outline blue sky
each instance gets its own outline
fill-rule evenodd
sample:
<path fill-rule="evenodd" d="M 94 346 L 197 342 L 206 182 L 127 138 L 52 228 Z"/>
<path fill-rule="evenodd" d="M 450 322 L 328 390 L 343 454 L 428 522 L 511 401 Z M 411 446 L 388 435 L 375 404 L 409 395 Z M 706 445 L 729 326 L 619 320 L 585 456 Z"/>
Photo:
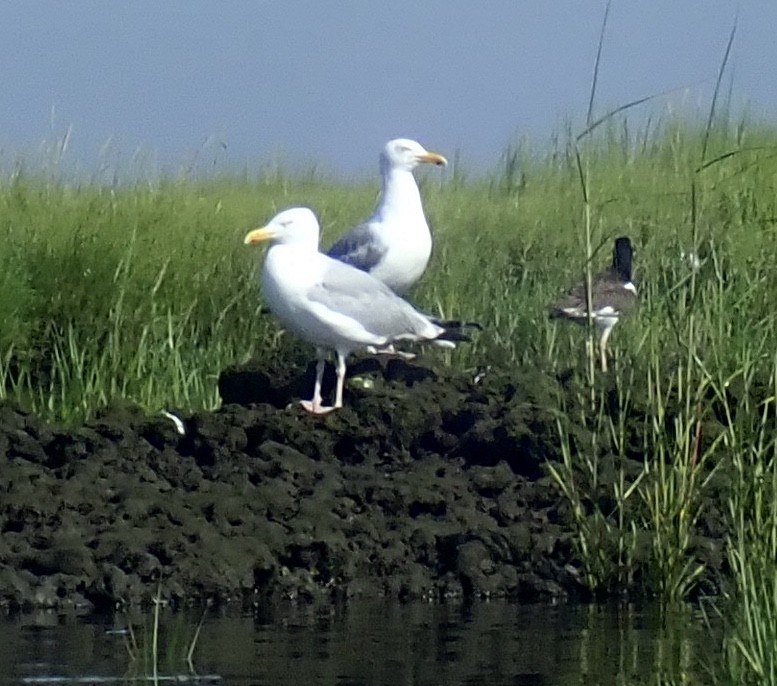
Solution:
<path fill-rule="evenodd" d="M 524 134 L 543 144 L 566 118 L 579 124 L 584 118 L 604 2 L 589 0 L 289 0 L 276 2 L 191 0 L 59 1 L 6 0 L 0 25 L 0 55 L 4 105 L 0 110 L 0 154 L 6 163 L 20 153 L 31 157 L 71 130 L 67 158 L 87 168 L 97 165 L 128 165 L 139 150 L 141 163 L 171 171 L 190 165 L 257 169 L 277 161 L 349 175 L 374 172 L 378 151 L 389 137 L 408 136 L 451 158 L 458 152 L 467 169 L 492 169 L 508 144 Z M 613 0 L 603 55 L 597 103 L 598 111 L 667 89 L 679 89 L 653 106 L 662 110 L 705 111 L 734 18 L 739 21 L 731 63 L 735 100 L 761 119 L 777 115 L 777 3 L 772 0 Z"/>

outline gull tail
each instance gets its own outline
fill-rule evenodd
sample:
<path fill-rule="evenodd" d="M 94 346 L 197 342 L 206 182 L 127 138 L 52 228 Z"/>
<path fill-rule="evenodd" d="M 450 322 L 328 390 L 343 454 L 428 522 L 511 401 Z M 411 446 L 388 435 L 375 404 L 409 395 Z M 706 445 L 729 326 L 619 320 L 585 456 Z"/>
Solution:
<path fill-rule="evenodd" d="M 451 329 L 458 330 L 470 328 L 475 329 L 479 331 L 483 331 L 483 326 L 477 322 L 471 322 L 460 320 L 443 320 L 431 317 L 430 316 L 430 321 L 439 326 L 446 329 Z"/>
<path fill-rule="evenodd" d="M 471 341 L 471 337 L 461 331 L 466 323 L 458 322 L 441 322 L 437 320 L 433 320 L 436 325 L 442 327 L 443 331 L 431 342 L 439 347 L 455 348 L 457 342 L 467 342 Z"/>
<path fill-rule="evenodd" d="M 470 342 L 471 338 L 467 334 L 463 333 L 463 329 L 474 329 L 482 331 L 484 327 L 476 322 L 469 322 L 461 320 L 444 320 L 433 317 L 428 317 L 431 322 L 444 330 L 437 338 L 431 341 L 434 346 L 452 349 L 456 347 L 456 342 Z"/>

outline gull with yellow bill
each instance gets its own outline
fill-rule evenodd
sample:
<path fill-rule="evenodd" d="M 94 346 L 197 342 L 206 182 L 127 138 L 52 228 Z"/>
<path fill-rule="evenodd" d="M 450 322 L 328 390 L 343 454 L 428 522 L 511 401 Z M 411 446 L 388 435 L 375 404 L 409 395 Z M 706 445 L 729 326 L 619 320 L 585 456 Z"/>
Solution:
<path fill-rule="evenodd" d="M 394 293 L 387 285 L 365 272 L 319 252 L 319 223 L 309 208 L 295 207 L 276 214 L 265 227 L 248 232 L 243 242 L 250 244 L 272 241 L 264 262 L 261 279 L 263 295 L 269 308 L 285 327 L 316 347 L 317 361 L 313 399 L 300 401 L 304 408 L 313 414 L 324 414 L 343 406 L 343 390 L 347 357 L 352 351 L 369 347 L 384 348 L 397 341 L 425 342 L 469 340 L 457 330 L 441 326 Z M 329 349 L 337 353 L 335 405 L 325 406 L 322 401 L 321 388 L 326 356 Z"/>
<path fill-rule="evenodd" d="M 357 226 L 338 239 L 327 252 L 329 256 L 370 274 L 384 283 L 396 293 L 402 295 L 421 278 L 428 264 L 432 249 L 432 236 L 423 208 L 419 189 L 412 171 L 423 162 L 441 166 L 447 165 L 447 159 L 438 153 L 428 151 L 419 143 L 411 139 L 397 138 L 387 142 L 379 158 L 382 181 L 381 196 L 373 215 L 365 222 Z"/>

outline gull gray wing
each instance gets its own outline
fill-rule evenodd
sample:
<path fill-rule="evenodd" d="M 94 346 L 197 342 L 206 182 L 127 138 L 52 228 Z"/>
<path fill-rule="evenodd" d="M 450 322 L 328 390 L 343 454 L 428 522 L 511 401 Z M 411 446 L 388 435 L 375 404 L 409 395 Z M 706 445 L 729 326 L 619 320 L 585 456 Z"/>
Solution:
<path fill-rule="evenodd" d="M 371 232 L 368 224 L 361 224 L 338 239 L 330 248 L 326 254 L 332 258 L 366 272 L 372 270 L 383 258 L 387 251 L 386 246 Z"/>
<path fill-rule="evenodd" d="M 309 299 L 357 321 L 372 334 L 393 339 L 404 336 L 432 337 L 440 330 L 408 303 L 396 295 L 384 284 L 365 273 L 332 259 L 327 269 L 323 280 L 311 288 L 307 295 Z"/>

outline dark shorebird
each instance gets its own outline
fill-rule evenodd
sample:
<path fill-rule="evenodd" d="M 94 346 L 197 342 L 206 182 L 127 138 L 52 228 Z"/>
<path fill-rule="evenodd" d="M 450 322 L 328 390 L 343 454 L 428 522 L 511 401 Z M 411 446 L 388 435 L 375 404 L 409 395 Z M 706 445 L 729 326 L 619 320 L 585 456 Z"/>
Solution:
<path fill-rule="evenodd" d="M 607 371 L 606 345 L 613 328 L 621 316 L 631 311 L 637 305 L 637 291 L 632 279 L 632 263 L 633 251 L 630 239 L 624 236 L 616 239 L 614 244 L 612 265 L 607 269 L 593 278 L 591 288 L 591 316 L 599 335 L 599 342 L 602 370 Z M 586 282 L 581 282 L 569 291 L 553 306 L 551 316 L 570 320 L 583 325 L 588 322 L 588 311 Z"/>

